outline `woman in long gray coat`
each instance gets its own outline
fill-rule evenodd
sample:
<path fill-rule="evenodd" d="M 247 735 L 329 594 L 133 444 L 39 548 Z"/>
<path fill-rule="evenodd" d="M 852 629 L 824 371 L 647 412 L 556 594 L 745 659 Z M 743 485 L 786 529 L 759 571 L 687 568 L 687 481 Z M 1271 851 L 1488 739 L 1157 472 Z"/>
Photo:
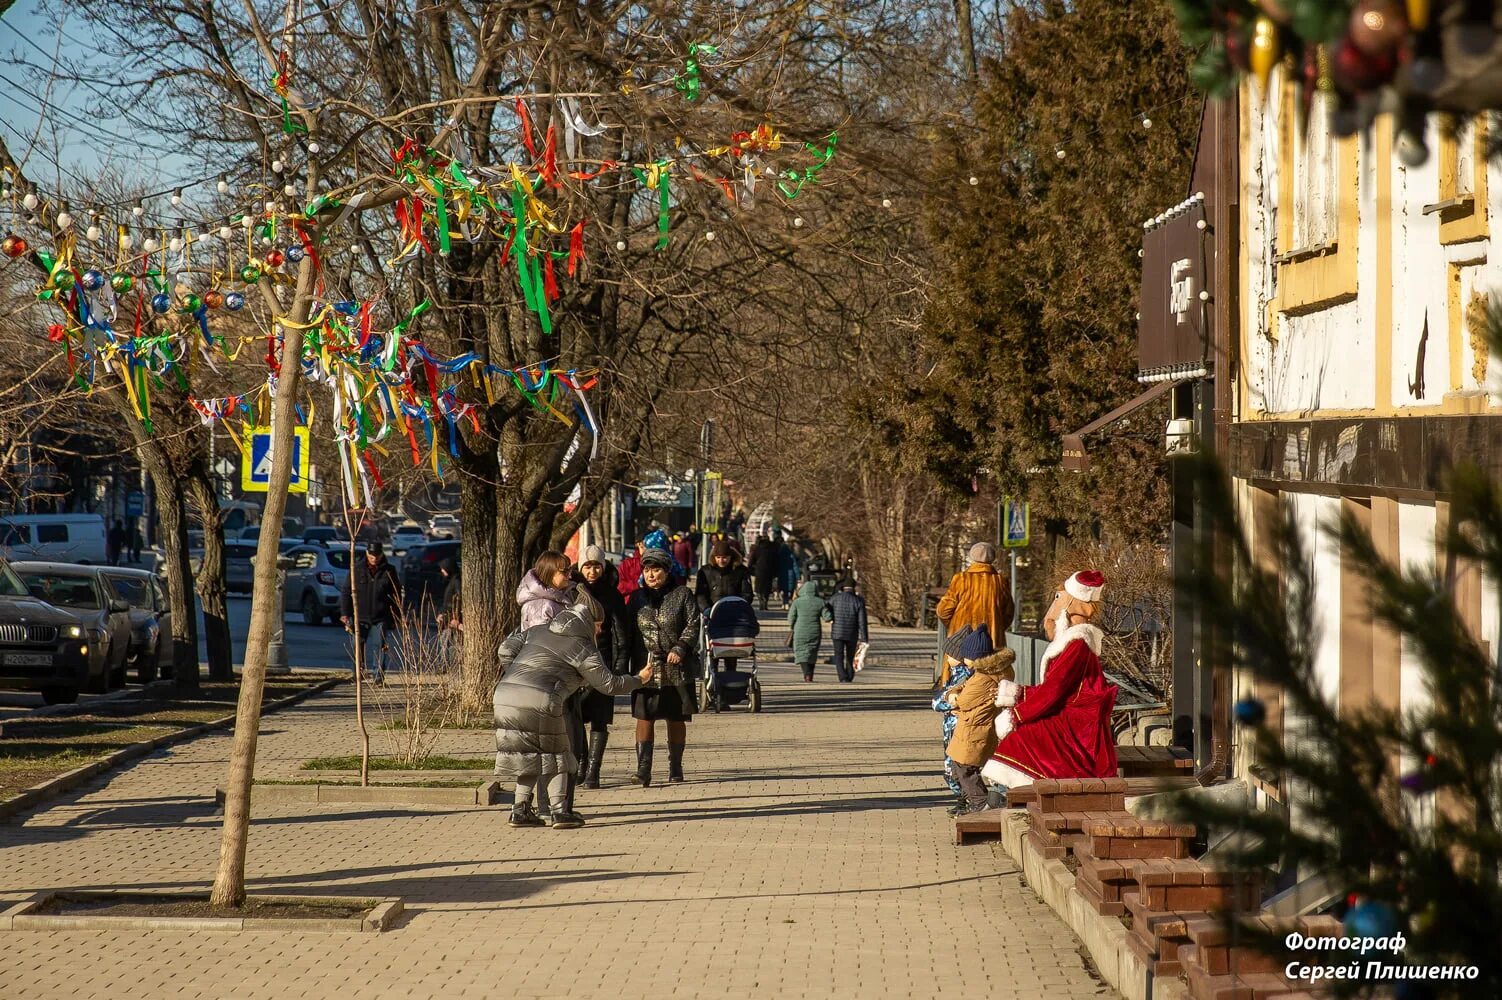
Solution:
<path fill-rule="evenodd" d="M 572 810 L 570 780 L 579 767 L 569 730 L 568 699 L 586 686 L 611 696 L 634 691 L 653 676 L 650 664 L 636 675 L 617 676 L 605 667 L 595 642 L 604 614 L 598 603 L 586 596 L 577 604 L 555 615 L 550 622 L 511 634 L 501 645 L 498 656 L 502 671 L 493 698 L 496 726 L 496 773 L 513 775 L 516 783 L 515 803 L 509 820 L 511 827 L 545 826 L 531 804 L 538 784 L 546 782 L 552 827 L 576 828 L 585 821 Z"/>
<path fill-rule="evenodd" d="M 825 600 L 819 596 L 816 581 L 808 580 L 802 584 L 788 610 L 788 622 L 794 662 L 802 669 L 805 682 L 811 683 L 822 640 L 822 622 L 830 620 L 831 616 Z"/>

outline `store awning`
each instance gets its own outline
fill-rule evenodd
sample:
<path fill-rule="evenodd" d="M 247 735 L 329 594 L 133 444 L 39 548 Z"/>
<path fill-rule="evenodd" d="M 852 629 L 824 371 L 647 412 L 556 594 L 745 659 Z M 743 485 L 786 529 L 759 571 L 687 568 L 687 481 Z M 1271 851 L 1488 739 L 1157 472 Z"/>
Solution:
<path fill-rule="evenodd" d="M 1063 435 L 1062 440 L 1063 455 L 1062 464 L 1065 469 L 1072 471 L 1086 471 L 1089 467 L 1089 460 L 1083 442 L 1085 436 L 1101 429 L 1127 416 L 1136 410 L 1163 396 L 1182 380 L 1158 382 L 1142 393 L 1081 428 L 1072 434 Z"/>

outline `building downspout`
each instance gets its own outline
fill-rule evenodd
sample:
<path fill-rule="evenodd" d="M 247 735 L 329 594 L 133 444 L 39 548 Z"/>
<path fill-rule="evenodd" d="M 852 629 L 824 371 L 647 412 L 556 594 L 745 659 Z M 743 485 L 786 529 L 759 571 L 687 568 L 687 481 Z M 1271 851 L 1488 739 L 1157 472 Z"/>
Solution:
<path fill-rule="evenodd" d="M 1215 283 L 1213 334 L 1213 399 L 1212 420 L 1214 453 L 1224 462 L 1228 459 L 1232 416 L 1232 381 L 1235 373 L 1239 293 L 1239 108 L 1235 91 L 1215 104 L 1216 128 L 1216 159 L 1214 211 Z M 1226 648 L 1225 636 L 1201 646 L 1200 654 L 1215 656 L 1211 664 L 1210 720 L 1211 734 L 1209 758 L 1195 775 L 1199 784 L 1207 786 L 1228 776 L 1231 756 L 1231 666 L 1222 651 Z M 1224 537 L 1215 539 L 1219 565 L 1225 565 L 1229 547 Z"/>

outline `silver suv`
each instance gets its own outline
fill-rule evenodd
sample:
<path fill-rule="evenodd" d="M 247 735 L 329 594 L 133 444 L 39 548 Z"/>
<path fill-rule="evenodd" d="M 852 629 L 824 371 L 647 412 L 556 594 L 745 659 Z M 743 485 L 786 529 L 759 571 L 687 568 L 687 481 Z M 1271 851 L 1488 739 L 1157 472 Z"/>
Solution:
<path fill-rule="evenodd" d="M 317 625 L 328 619 L 331 623 L 339 619 L 341 595 L 349 569 L 349 552 L 347 548 L 334 548 L 316 544 L 307 544 L 294 547 L 283 555 L 293 563 L 286 571 L 284 598 L 284 611 L 300 611 L 306 624 Z M 356 549 L 356 558 L 363 558 L 364 549 Z"/>

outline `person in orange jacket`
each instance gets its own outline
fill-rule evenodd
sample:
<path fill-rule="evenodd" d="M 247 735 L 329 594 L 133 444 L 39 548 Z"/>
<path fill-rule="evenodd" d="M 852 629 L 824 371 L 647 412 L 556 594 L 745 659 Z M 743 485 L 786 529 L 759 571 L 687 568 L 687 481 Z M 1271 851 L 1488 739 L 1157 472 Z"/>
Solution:
<path fill-rule="evenodd" d="M 937 608 L 937 615 L 951 633 L 967 625 L 973 628 L 985 623 L 990 634 L 997 642 L 1011 626 L 1015 607 L 1008 581 L 994 568 L 995 548 L 988 542 L 978 542 L 971 546 L 968 555 L 969 564 L 963 572 L 955 574 Z"/>

